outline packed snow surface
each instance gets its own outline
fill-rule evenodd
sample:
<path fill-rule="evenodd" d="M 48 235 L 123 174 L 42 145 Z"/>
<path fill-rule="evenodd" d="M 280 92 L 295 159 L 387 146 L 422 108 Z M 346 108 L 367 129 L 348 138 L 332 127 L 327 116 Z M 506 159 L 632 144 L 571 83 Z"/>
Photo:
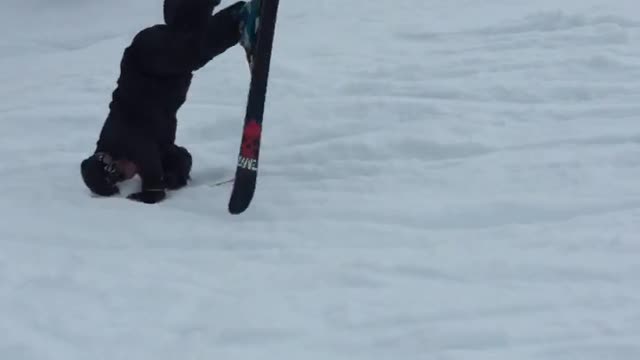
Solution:
<path fill-rule="evenodd" d="M 0 20 L 0 360 L 172 360 L 176 359 L 441 360 L 634 360 L 640 357 L 640 3 L 636 0 L 509 0 L 281 1 L 265 115 L 259 181 L 255 199 L 247 212 L 237 217 L 227 213 L 230 185 L 213 185 L 234 175 L 250 76 L 241 47 L 233 47 L 197 73 L 186 105 L 179 112 L 178 144 L 188 147 L 195 158 L 191 187 L 170 194 L 165 202 L 151 206 L 116 198 L 91 197 L 79 177 L 79 162 L 93 151 L 118 74 L 120 55 L 138 30 L 163 21 L 161 0 L 3 0 Z M 138 178 L 123 185 L 123 196 L 138 189 Z"/>

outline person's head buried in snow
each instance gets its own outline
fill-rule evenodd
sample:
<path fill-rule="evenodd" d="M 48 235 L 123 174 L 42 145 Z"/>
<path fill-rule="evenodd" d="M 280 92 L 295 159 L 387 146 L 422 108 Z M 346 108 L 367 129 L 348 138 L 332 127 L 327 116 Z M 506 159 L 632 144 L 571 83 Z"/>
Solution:
<path fill-rule="evenodd" d="M 100 196 L 111 196 L 119 193 L 119 189 L 117 183 L 133 178 L 137 172 L 136 164 L 126 160 L 115 160 L 108 154 L 103 152 L 99 152 L 82 161 L 81 166 L 82 177 L 85 184 L 91 191 Z"/>

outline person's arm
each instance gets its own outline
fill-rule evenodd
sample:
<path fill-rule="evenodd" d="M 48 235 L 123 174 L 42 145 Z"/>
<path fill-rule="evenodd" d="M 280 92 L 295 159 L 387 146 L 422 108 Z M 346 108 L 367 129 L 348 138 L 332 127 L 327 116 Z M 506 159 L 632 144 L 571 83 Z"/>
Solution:
<path fill-rule="evenodd" d="M 164 180 L 164 173 L 162 165 L 162 159 L 158 147 L 154 144 L 141 138 L 139 138 L 128 144 L 128 153 L 132 162 L 136 164 L 138 174 L 142 180 L 142 186 L 141 191 L 128 196 L 129 199 L 151 204 L 162 201 L 166 196 Z"/>
<path fill-rule="evenodd" d="M 192 167 L 192 157 L 186 148 L 172 144 L 165 152 L 162 158 L 162 163 L 166 188 L 173 190 L 181 188 L 187 185 Z"/>

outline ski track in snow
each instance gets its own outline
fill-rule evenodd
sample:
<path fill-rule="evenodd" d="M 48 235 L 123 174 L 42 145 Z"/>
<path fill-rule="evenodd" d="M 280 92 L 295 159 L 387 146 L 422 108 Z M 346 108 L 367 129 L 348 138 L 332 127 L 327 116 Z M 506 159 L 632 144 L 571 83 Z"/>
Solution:
<path fill-rule="evenodd" d="M 89 197 L 79 178 L 78 162 L 92 150 L 116 79 L 121 51 L 139 28 L 160 21 L 159 1 L 113 2 L 66 0 L 53 7 L 43 0 L 8 0 L 0 19 L 0 32 L 14 34 L 0 39 L 0 155 L 0 185 L 0 358 L 13 360 L 76 359 L 457 359 L 634 359 L 640 357 L 639 257 L 640 179 L 640 5 L 626 0 L 453 1 L 340 2 L 329 0 L 313 4 L 282 1 L 277 30 L 265 122 L 261 169 L 256 197 L 249 211 L 238 218 L 226 214 L 230 186 L 211 186 L 233 176 L 249 77 L 241 50 L 234 48 L 197 74 L 186 106 L 181 110 L 178 140 L 192 151 L 195 161 L 193 187 L 171 194 L 167 202 L 152 207 L 121 200 Z M 126 195 L 139 185 L 135 180 L 122 187 Z"/>

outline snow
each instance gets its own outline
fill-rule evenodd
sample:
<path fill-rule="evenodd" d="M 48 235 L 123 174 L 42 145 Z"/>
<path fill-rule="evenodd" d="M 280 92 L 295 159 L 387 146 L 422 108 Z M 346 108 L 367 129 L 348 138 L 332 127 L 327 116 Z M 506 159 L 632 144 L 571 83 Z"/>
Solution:
<path fill-rule="evenodd" d="M 230 49 L 197 74 L 187 105 L 180 112 L 178 141 L 194 154 L 193 185 L 155 206 L 89 196 L 79 177 L 79 162 L 92 151 L 117 77 L 120 53 L 139 29 L 161 21 L 161 1 L 4 0 L 0 18 L 0 156 L 0 358 L 13 360 L 134 359 L 357 359 L 628 360 L 640 358 L 640 185 L 640 4 L 630 0 L 503 0 L 293 1 L 282 1 L 266 110 L 261 168 L 256 196 L 249 210 L 239 217 L 226 213 L 230 185 L 212 186 L 233 176 L 249 79 L 241 48 Z M 140 186 L 136 179 L 122 188 L 125 195 Z"/>

